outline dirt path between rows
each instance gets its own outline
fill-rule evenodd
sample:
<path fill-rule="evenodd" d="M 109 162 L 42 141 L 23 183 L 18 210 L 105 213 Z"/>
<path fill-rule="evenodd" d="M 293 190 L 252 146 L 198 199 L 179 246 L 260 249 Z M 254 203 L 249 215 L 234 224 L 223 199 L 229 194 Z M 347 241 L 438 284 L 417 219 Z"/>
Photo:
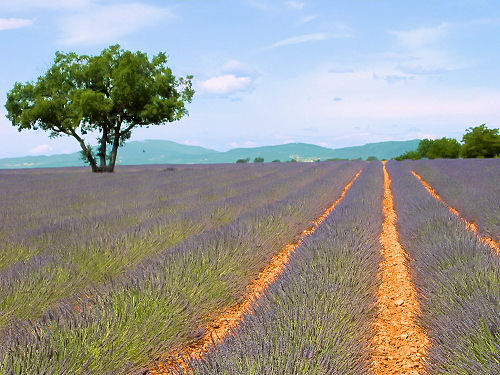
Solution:
<path fill-rule="evenodd" d="M 247 292 L 245 296 L 239 304 L 225 311 L 220 315 L 206 327 L 206 333 L 197 341 L 186 347 L 180 348 L 171 352 L 160 358 L 157 361 L 146 373 L 150 375 L 159 375 L 176 374 L 178 368 L 182 369 L 185 373 L 192 374 L 188 366 L 188 358 L 201 359 L 206 352 L 212 347 L 222 342 L 232 329 L 239 325 L 242 321 L 245 314 L 249 313 L 252 305 L 280 275 L 286 267 L 290 257 L 307 236 L 311 235 L 326 218 L 335 208 L 344 197 L 362 171 L 361 169 L 348 184 L 344 188 L 341 194 L 333 204 L 317 219 L 312 224 L 310 228 L 306 229 L 300 234 L 298 239 L 293 243 L 286 245 L 259 274 L 257 278 L 247 287 Z"/>
<path fill-rule="evenodd" d="M 488 237 L 481 235 L 478 231 L 477 225 L 469 221 L 462 216 L 461 215 L 458 210 L 457 210 L 451 206 L 439 196 L 435 190 L 418 174 L 412 170 L 412 173 L 435 199 L 444 205 L 450 212 L 458 217 L 465 225 L 467 229 L 475 234 L 480 241 L 490 247 L 496 254 L 500 255 L 500 244 Z"/>
<path fill-rule="evenodd" d="M 383 168 L 384 176 L 384 195 L 383 206 L 384 220 L 380 237 L 381 251 L 383 259 L 379 267 L 381 282 L 378 292 L 377 299 L 378 310 L 375 326 L 375 334 L 371 341 L 372 349 L 371 367 L 375 374 L 380 375 L 396 374 L 401 375 L 416 375 L 424 372 L 422 360 L 426 357 L 429 344 L 429 339 L 427 335 L 416 323 L 416 319 L 420 312 L 420 308 L 416 296 L 416 291 L 406 265 L 405 251 L 399 242 L 396 225 L 397 215 L 394 209 L 391 181 L 384 162 Z"/>

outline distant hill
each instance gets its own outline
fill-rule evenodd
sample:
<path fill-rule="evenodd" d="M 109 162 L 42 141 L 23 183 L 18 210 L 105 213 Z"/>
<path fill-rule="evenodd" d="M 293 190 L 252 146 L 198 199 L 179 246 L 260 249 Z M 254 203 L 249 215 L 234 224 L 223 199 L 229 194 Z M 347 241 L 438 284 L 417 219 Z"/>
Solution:
<path fill-rule="evenodd" d="M 286 161 L 292 158 L 301 161 L 322 160 L 334 158 L 349 159 L 361 158 L 365 159 L 370 156 L 374 156 L 380 159 L 390 159 L 403 153 L 417 148 L 419 140 L 382 142 L 366 144 L 367 145 L 332 149 L 305 143 L 297 143 L 249 148 L 237 148 L 222 152 L 201 147 L 185 145 L 170 141 L 162 140 L 130 141 L 118 151 L 117 165 L 163 164 L 192 164 L 233 163 L 239 159 L 250 158 L 252 162 L 255 157 L 263 157 L 266 162 L 276 160 Z M 0 159 L 0 169 L 54 167 L 85 166 L 78 153 L 44 156 L 30 156 Z"/>

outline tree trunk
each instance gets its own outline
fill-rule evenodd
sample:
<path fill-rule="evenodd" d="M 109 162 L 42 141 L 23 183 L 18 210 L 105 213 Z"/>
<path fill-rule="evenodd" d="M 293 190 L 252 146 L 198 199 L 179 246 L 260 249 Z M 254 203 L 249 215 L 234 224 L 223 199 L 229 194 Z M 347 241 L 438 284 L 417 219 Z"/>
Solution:
<path fill-rule="evenodd" d="M 103 132 L 100 143 L 99 149 L 100 165 L 100 169 L 105 171 L 106 167 L 106 150 L 108 133 L 107 128 L 106 126 L 103 126 Z"/>
<path fill-rule="evenodd" d="M 110 157 L 109 163 L 107 167 L 107 172 L 113 172 L 114 170 L 115 165 L 117 156 L 117 152 L 119 147 L 120 141 L 120 135 L 121 122 L 119 122 L 116 127 L 114 131 L 113 142 Z"/>

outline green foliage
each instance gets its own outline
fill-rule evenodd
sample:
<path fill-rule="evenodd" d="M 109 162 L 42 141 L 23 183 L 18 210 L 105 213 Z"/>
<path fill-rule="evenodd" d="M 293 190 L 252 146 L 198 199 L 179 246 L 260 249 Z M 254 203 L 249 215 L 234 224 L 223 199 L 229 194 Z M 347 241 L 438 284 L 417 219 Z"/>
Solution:
<path fill-rule="evenodd" d="M 462 156 L 465 158 L 477 158 L 481 157 L 488 158 L 492 158 L 500 154 L 500 137 L 498 128 L 488 129 L 484 123 L 483 125 L 468 128 L 462 138 L 463 145 L 462 150 Z"/>
<path fill-rule="evenodd" d="M 418 155 L 420 156 L 419 159 L 423 157 L 426 157 L 427 154 L 434 141 L 429 139 L 424 139 L 420 141 L 416 150 Z"/>
<path fill-rule="evenodd" d="M 113 171 L 116 160 L 117 149 L 131 136 L 131 131 L 136 127 L 159 125 L 178 120 L 188 113 L 184 102 L 190 102 L 194 93 L 191 82 L 192 76 L 177 79 L 167 65 L 167 55 L 161 52 L 150 60 L 146 53 L 125 51 L 117 44 L 102 51 L 100 55 L 91 56 L 57 52 L 52 66 L 34 82 L 21 83 L 17 82 L 8 94 L 6 103 L 7 117 L 19 131 L 26 129 L 40 129 L 50 132 L 51 137 L 66 135 L 75 138 L 82 148 L 82 153 L 95 172 Z M 98 147 L 95 151 L 85 143 L 85 135 L 92 132 L 97 134 Z M 107 145 L 111 145 L 111 153 L 107 153 Z M 100 166 L 96 165 L 99 157 Z"/>
<path fill-rule="evenodd" d="M 420 141 L 417 150 L 413 151 L 409 151 L 395 158 L 395 160 L 401 161 L 406 159 L 417 160 L 423 158 L 435 159 L 436 158 L 458 158 L 460 154 L 461 145 L 456 139 L 444 137 L 436 140 L 424 139 Z"/>
<path fill-rule="evenodd" d="M 425 154 L 422 154 L 422 157 L 426 157 L 430 159 L 441 158 L 458 158 L 460 154 L 461 146 L 459 142 L 456 139 L 443 137 L 443 138 L 432 141 Z"/>
<path fill-rule="evenodd" d="M 486 127 L 486 123 L 482 125 L 468 128 L 462 138 L 463 146 L 456 140 L 452 138 L 448 138 L 444 137 L 436 140 L 424 139 L 420 141 L 417 150 L 407 152 L 395 158 L 395 160 L 400 160 L 410 159 L 415 160 L 423 158 L 435 159 L 438 158 L 457 158 L 461 156 L 465 158 L 492 158 L 500 156 L 500 136 L 498 128 L 490 129 Z"/>
<path fill-rule="evenodd" d="M 273 160 L 272 162 L 280 162 L 282 161 L 275 159 L 277 160 Z"/>
<path fill-rule="evenodd" d="M 374 161 L 379 159 L 375 156 L 370 156 L 368 157 L 367 157 L 366 161 Z"/>
<path fill-rule="evenodd" d="M 255 157 L 254 159 L 254 163 L 262 163 L 264 162 L 264 158 L 262 157 Z"/>
<path fill-rule="evenodd" d="M 400 161 L 408 159 L 413 160 L 417 160 L 421 158 L 420 153 L 419 155 L 418 151 L 409 151 L 399 156 L 394 158 L 395 160 Z"/>
<path fill-rule="evenodd" d="M 235 162 L 238 163 L 248 163 L 250 160 L 250 158 L 245 158 L 247 159 L 239 159 Z"/>

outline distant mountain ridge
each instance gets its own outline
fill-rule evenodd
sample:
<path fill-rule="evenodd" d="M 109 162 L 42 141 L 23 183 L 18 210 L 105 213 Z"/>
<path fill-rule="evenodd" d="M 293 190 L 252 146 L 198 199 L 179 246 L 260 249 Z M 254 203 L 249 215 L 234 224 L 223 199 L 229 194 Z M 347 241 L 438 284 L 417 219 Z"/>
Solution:
<path fill-rule="evenodd" d="M 130 141 L 118 151 L 117 165 L 166 164 L 196 164 L 233 163 L 240 159 L 250 158 L 251 162 L 256 157 L 262 157 L 267 162 L 275 160 L 285 161 L 293 159 L 300 161 L 326 160 L 335 158 L 346 159 L 366 158 L 373 155 L 379 159 L 389 159 L 417 148 L 419 140 L 378 142 L 359 146 L 332 149 L 312 144 L 302 143 L 291 143 L 280 145 L 266 146 L 250 148 L 237 148 L 222 152 L 197 146 L 185 145 L 165 140 Z M 0 159 L 0 169 L 29 168 L 43 168 L 81 166 L 85 165 L 81 159 L 80 153 L 76 153 L 45 156 L 30 156 Z"/>

